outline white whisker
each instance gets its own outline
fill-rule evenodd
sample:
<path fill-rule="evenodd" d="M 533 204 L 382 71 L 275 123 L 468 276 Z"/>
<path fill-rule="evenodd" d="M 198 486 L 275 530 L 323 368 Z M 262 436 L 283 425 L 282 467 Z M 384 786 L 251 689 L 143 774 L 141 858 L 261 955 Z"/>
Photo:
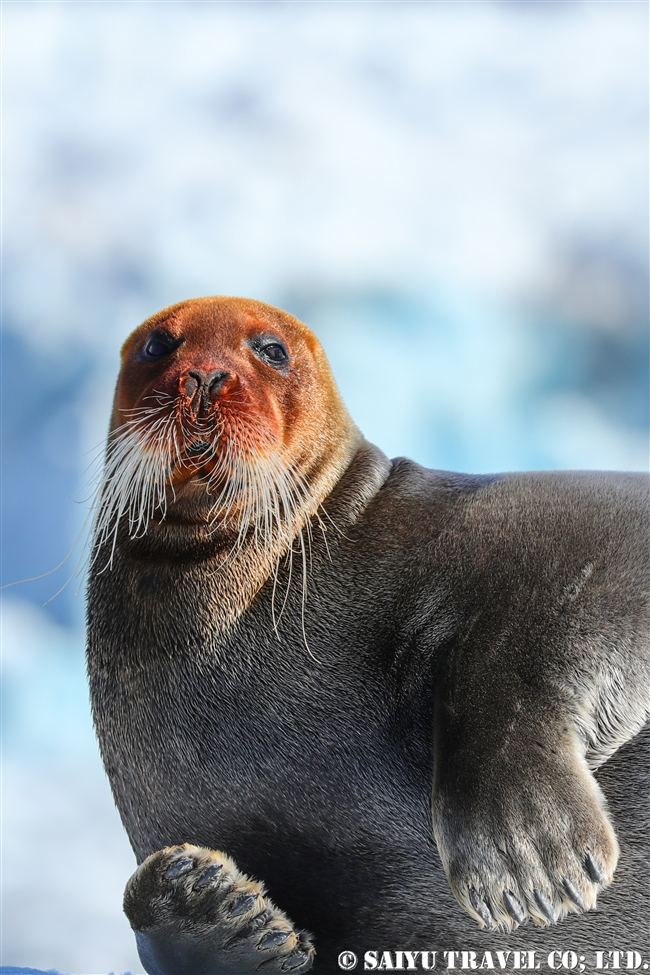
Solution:
<path fill-rule="evenodd" d="M 292 580 L 294 543 L 298 541 L 301 558 L 301 621 L 304 644 L 315 661 L 307 640 L 305 621 L 308 576 L 311 568 L 313 533 L 311 518 L 316 518 L 327 547 L 326 529 L 319 512 L 319 503 L 296 464 L 288 464 L 267 425 L 242 402 L 231 400 L 225 409 L 200 418 L 189 413 L 180 399 L 155 391 L 145 398 L 152 404 L 123 411 L 125 422 L 108 437 L 102 473 L 95 473 L 96 486 L 91 534 L 93 549 L 90 563 L 109 552 L 103 571 L 112 565 L 121 525 L 133 540 L 145 536 L 155 515 L 164 521 L 170 499 L 175 500 L 173 477 L 176 470 L 186 470 L 195 464 L 188 447 L 202 439 L 208 446 L 200 456 L 201 465 L 214 465 L 203 481 L 210 505 L 207 515 L 208 535 L 224 530 L 235 538 L 230 550 L 220 564 L 220 572 L 249 546 L 269 567 L 269 577 L 273 578 L 271 605 L 273 627 L 276 633 L 288 600 Z M 288 572 L 286 587 L 280 611 L 276 614 L 276 595 L 282 556 L 287 558 Z"/>

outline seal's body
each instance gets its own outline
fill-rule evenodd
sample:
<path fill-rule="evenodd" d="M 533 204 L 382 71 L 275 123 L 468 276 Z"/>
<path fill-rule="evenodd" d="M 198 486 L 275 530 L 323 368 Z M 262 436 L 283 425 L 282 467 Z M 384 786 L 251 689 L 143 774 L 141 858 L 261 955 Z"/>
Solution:
<path fill-rule="evenodd" d="M 145 513 L 104 492 L 89 590 L 89 672 L 97 732 L 118 808 L 141 866 L 127 886 L 125 906 L 150 973 L 335 970 L 340 951 L 520 948 L 550 951 L 558 945 L 549 924 L 571 911 L 566 941 L 576 951 L 612 944 L 642 950 L 650 904 L 647 870 L 650 778 L 646 724 L 650 707 L 647 577 L 648 491 L 642 475 L 571 473 L 471 476 L 428 471 L 405 459 L 391 462 L 359 436 L 340 401 L 319 348 L 301 323 L 258 303 L 208 298 L 174 307 L 142 326 L 126 345 L 112 428 L 137 436 L 136 454 L 165 456 L 161 490 Z M 605 913 L 576 917 L 613 878 L 619 846 L 592 770 L 599 767 L 623 849 L 616 882 L 599 897 Z M 249 451 L 233 475 L 234 440 Z M 156 397 L 156 415 L 144 413 L 146 397 Z M 510 933 L 476 932 L 475 921 Z M 167 440 L 147 434 L 156 422 Z M 263 493 L 248 486 L 256 477 L 265 484 Z M 450 891 L 475 920 L 460 913 Z M 147 347 L 161 357 L 141 361 Z"/>

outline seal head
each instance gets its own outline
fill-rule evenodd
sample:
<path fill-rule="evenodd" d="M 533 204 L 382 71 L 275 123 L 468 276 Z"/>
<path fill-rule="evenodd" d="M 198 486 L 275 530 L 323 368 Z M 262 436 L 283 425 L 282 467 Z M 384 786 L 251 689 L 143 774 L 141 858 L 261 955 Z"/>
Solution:
<path fill-rule="evenodd" d="M 110 562 L 118 536 L 122 547 L 186 558 L 211 558 L 230 563 L 245 551 L 248 565 L 260 583 L 309 523 L 350 462 L 362 439 L 346 410 L 319 342 L 301 322 L 284 312 L 263 303 L 238 298 L 212 297 L 188 300 L 165 309 L 143 323 L 125 342 L 112 416 L 107 456 L 94 526 L 95 553 Z"/>

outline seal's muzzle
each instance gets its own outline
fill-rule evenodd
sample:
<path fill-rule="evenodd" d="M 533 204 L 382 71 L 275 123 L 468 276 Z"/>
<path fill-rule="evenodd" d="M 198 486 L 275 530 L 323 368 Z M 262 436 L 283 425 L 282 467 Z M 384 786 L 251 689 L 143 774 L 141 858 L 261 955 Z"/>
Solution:
<path fill-rule="evenodd" d="M 191 399 L 190 410 L 195 416 L 207 415 L 213 403 L 218 397 L 226 380 L 229 376 L 228 371 L 218 370 L 208 373 L 193 369 L 189 371 L 188 378 L 180 382 L 186 396 Z"/>

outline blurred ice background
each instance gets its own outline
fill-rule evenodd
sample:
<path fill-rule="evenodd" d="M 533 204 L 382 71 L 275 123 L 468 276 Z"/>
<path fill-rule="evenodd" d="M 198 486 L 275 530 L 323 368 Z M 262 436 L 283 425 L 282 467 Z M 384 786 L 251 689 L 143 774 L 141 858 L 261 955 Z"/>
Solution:
<path fill-rule="evenodd" d="M 140 2 L 23 3 L 4 0 L 3 569 L 5 583 L 46 572 L 61 562 L 84 524 L 84 469 L 105 432 L 120 343 L 138 322 L 165 305 L 199 294 L 242 294 L 280 305 L 307 322 L 324 342 L 350 410 L 367 436 L 391 455 L 406 454 L 429 466 L 473 471 L 539 467 L 646 468 L 648 460 L 647 3 L 513 2 L 450 3 Z M 141 969 L 121 907 L 121 889 L 134 864 L 96 754 L 83 671 L 82 599 L 74 582 L 48 603 L 77 564 L 74 553 L 57 573 L 4 590 L 3 901 L 2 964 L 92 973 Z"/>

